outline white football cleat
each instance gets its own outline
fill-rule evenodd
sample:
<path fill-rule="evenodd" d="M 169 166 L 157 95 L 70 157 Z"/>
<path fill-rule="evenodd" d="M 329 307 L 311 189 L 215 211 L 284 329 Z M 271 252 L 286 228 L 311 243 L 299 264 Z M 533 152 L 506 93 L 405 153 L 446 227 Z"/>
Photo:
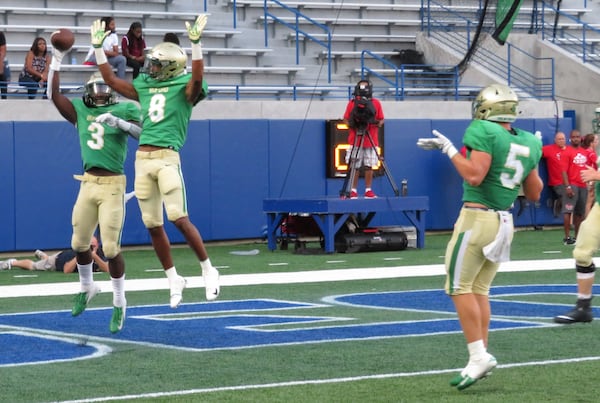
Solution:
<path fill-rule="evenodd" d="M 469 361 L 468 365 L 463 370 L 460 376 L 455 377 L 450 383 L 452 386 L 456 386 L 458 390 L 463 390 L 474 384 L 480 379 L 487 377 L 490 374 L 492 369 L 496 367 L 497 361 L 495 357 L 488 353 L 487 352 L 485 357 L 476 361 Z"/>
<path fill-rule="evenodd" d="M 209 270 L 202 270 L 202 274 L 204 282 L 206 299 L 210 301 L 216 300 L 218 297 L 220 292 L 219 279 L 219 273 L 217 269 L 211 266 Z"/>
<path fill-rule="evenodd" d="M 182 276 L 178 276 L 174 280 L 170 282 L 170 307 L 174 309 L 178 307 L 181 302 L 183 298 L 183 291 L 186 286 L 186 280 Z"/>
<path fill-rule="evenodd" d="M 17 260 L 15 259 L 7 259 L 9 260 L 1 261 L 0 262 L 0 270 L 11 270 L 12 268 L 12 264 Z"/>

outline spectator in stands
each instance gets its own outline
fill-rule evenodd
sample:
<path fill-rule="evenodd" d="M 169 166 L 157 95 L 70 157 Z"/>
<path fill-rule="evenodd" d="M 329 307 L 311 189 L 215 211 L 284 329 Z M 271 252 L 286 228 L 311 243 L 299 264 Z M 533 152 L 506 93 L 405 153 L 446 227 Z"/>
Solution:
<path fill-rule="evenodd" d="M 7 57 L 7 53 L 6 38 L 3 32 L 0 32 L 0 87 L 1 99 L 7 99 L 7 86 L 10 79 L 10 72 Z"/>
<path fill-rule="evenodd" d="M 25 270 L 52 271 L 62 272 L 66 274 L 77 272 L 76 252 L 72 249 L 68 249 L 49 255 L 38 249 L 34 253 L 38 260 L 34 261 L 30 259 L 24 259 L 20 260 L 14 259 L 10 259 L 0 262 L 0 270 L 9 270 L 16 267 L 21 268 Z M 92 270 L 95 272 L 108 272 L 108 264 L 103 252 L 101 245 L 99 245 L 98 239 L 94 236 L 91 241 L 90 247 L 93 261 L 93 266 Z"/>
<path fill-rule="evenodd" d="M 543 146 L 542 151 L 542 157 L 545 158 L 548 174 L 548 180 L 547 184 L 551 192 L 551 206 L 555 217 L 558 217 L 562 208 L 562 201 L 565 196 L 565 182 L 567 182 L 566 173 L 563 168 L 563 163 L 561 159 L 561 155 L 566 148 L 566 137 L 564 133 L 559 131 L 555 134 L 554 143 Z"/>
<path fill-rule="evenodd" d="M 146 45 L 142 30 L 142 24 L 136 21 L 132 23 L 126 35 L 122 37 L 121 46 L 123 56 L 127 59 L 126 64 L 133 69 L 133 78 L 135 79 L 139 74 L 140 68 L 143 67 L 145 59 L 145 51 Z"/>
<path fill-rule="evenodd" d="M 349 126 L 348 142 L 351 146 L 346 153 L 346 162 L 350 168 L 351 164 L 356 169 L 364 169 L 365 193 L 365 198 L 377 198 L 376 194 L 372 191 L 373 169 L 379 163 L 378 150 L 378 129 L 383 126 L 384 116 L 380 101 L 372 96 L 372 84 L 367 80 L 361 80 L 356 85 L 353 93 L 354 97 L 347 104 L 343 119 Z M 359 178 L 358 174 L 354 176 L 349 198 L 354 199 L 358 197 L 357 188 Z"/>
<path fill-rule="evenodd" d="M 111 66 L 117 70 L 117 76 L 120 78 L 125 78 L 125 71 L 127 63 L 125 56 L 121 55 L 119 49 L 119 43 L 118 36 L 116 32 L 116 24 L 113 17 L 103 17 L 101 20 L 104 24 L 105 31 L 109 33 L 103 43 L 104 52 L 108 62 Z M 85 64 L 97 64 L 93 46 L 91 47 L 85 59 Z"/>
<path fill-rule="evenodd" d="M 41 37 L 35 38 L 31 47 L 26 56 L 24 66 L 19 77 L 19 85 L 27 87 L 27 90 L 29 99 L 35 99 L 36 94 L 41 87 L 44 91 L 43 98 L 46 98 L 45 90 L 47 86 L 48 74 L 50 63 L 50 55 L 47 51 L 47 44 L 45 39 Z"/>
<path fill-rule="evenodd" d="M 585 208 L 587 200 L 587 184 L 581 179 L 581 173 L 587 166 L 591 164 L 588 151 L 581 147 L 581 135 L 579 131 L 575 129 L 570 132 L 570 146 L 566 147 L 561 156 L 566 174 L 565 191 L 566 196 L 563 200 L 563 224 L 565 237 L 562 242 L 566 245 L 575 245 L 580 225 L 585 216 Z M 571 221 L 574 228 L 574 237 L 570 237 Z"/>
<path fill-rule="evenodd" d="M 596 170 L 598 169 L 598 160 L 597 149 L 599 142 L 598 134 L 590 133 L 584 136 L 582 143 L 582 147 L 588 151 L 589 166 Z M 593 205 L 595 201 L 595 189 L 594 182 L 589 181 L 587 184 L 588 193 L 587 197 L 585 213 L 586 218 Z"/>
<path fill-rule="evenodd" d="M 450 140 L 434 129 L 434 138 L 420 138 L 416 145 L 427 150 L 438 150 L 447 155 L 455 169 L 463 179 L 463 205 L 446 249 L 445 262 L 446 275 L 445 290 L 453 301 L 469 352 L 469 360 L 465 368 L 449 382 L 461 391 L 487 375 L 497 364 L 496 358 L 488 352 L 488 338 L 491 314 L 489 291 L 500 264 L 510 259 L 510 250 L 514 231 L 512 215 L 508 210 L 514 202 L 522 187 L 524 196 L 531 201 L 538 201 L 543 187 L 537 168 L 542 152 L 542 143 L 533 134 L 512 126 L 517 117 L 518 98 L 514 91 L 506 85 L 493 84 L 480 91 L 473 103 L 473 119 L 463 135 L 463 144 L 467 147 L 469 158 L 465 159 L 458 151 Z M 515 155 L 515 149 L 521 150 Z"/>
<path fill-rule="evenodd" d="M 186 284 L 185 278 L 178 274 L 173 261 L 170 241 L 164 227 L 164 209 L 169 220 L 177 227 L 197 257 L 204 281 L 206 299 L 212 301 L 219 297 L 219 271 L 212 265 L 199 231 L 191 221 L 188 214 L 184 181 L 182 175 L 179 150 L 185 143 L 193 106 L 200 94 L 207 91 L 203 78 L 204 66 L 201 42 L 201 36 L 207 21 L 207 15 L 203 14 L 192 24 L 185 22 L 191 44 L 192 56 L 192 73 L 186 72 L 187 56 L 184 50 L 176 44 L 164 42 L 155 45 L 147 54 L 143 74 L 131 82 L 118 78 L 108 64 L 101 48 L 105 37 L 99 21 L 95 21 L 91 29 L 92 44 L 95 48 L 99 69 L 105 82 L 121 95 L 140 103 L 143 116 L 151 116 L 144 120 L 135 163 L 135 190 L 144 223 L 150 235 L 155 252 L 163 268 L 169 283 L 171 308 L 177 308 L 181 302 Z"/>
<path fill-rule="evenodd" d="M 178 36 L 174 33 L 170 32 L 166 32 L 168 33 L 165 33 L 163 38 L 163 42 L 169 42 L 174 43 L 178 45 L 180 45 L 180 42 Z"/>

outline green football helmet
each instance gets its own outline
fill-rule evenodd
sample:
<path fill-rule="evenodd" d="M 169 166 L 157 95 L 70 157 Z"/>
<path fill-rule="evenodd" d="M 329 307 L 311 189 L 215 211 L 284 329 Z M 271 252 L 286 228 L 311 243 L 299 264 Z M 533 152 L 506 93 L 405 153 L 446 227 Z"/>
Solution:
<path fill-rule="evenodd" d="M 116 94 L 111 87 L 106 84 L 105 83 L 100 72 L 95 72 L 91 76 L 84 86 L 83 100 L 86 106 L 91 107 L 103 106 L 115 104 L 117 102 L 116 98 Z"/>
<path fill-rule="evenodd" d="M 497 122 L 514 122 L 517 117 L 518 98 L 515 92 L 508 86 L 500 84 L 492 84 L 481 90 L 472 104 L 472 115 L 473 119 L 485 120 Z"/>
<path fill-rule="evenodd" d="M 147 54 L 144 65 L 143 72 L 155 79 L 161 81 L 165 81 L 178 76 L 185 71 L 187 63 L 187 55 L 181 47 L 171 42 L 162 42 L 153 47 Z"/>

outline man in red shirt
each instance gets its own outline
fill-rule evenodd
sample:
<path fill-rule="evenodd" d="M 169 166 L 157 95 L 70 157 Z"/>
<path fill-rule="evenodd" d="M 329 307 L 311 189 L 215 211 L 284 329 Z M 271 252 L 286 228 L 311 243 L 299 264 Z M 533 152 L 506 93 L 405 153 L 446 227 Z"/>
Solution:
<path fill-rule="evenodd" d="M 561 155 L 564 165 L 564 170 L 566 174 L 564 183 L 565 187 L 565 197 L 563 197 L 563 219 L 565 235 L 564 245 L 574 245 L 580 225 L 585 216 L 585 209 L 587 198 L 587 188 L 586 184 L 581 177 L 581 172 L 586 169 L 587 165 L 591 165 L 593 161 L 590 160 L 588 151 L 581 146 L 581 135 L 579 130 L 573 129 L 570 134 L 570 140 L 571 146 L 567 147 Z M 571 218 L 573 222 L 575 238 L 570 237 L 570 232 Z"/>
<path fill-rule="evenodd" d="M 346 162 L 351 170 L 351 164 L 357 169 L 363 169 L 365 182 L 365 198 L 377 198 L 376 194 L 372 191 L 373 169 L 379 162 L 379 156 L 376 147 L 378 147 L 378 134 L 379 128 L 383 126 L 384 118 L 383 110 L 380 101 L 372 96 L 372 84 L 367 80 L 362 80 L 357 83 L 354 92 L 354 98 L 348 102 L 344 115 L 344 119 L 349 126 L 348 144 L 352 146 L 347 152 L 346 157 Z M 357 189 L 359 174 L 354 176 L 351 191 L 349 196 L 352 200 L 358 197 Z M 359 140 L 363 140 L 362 147 Z M 361 104 L 361 100 L 365 103 Z"/>
<path fill-rule="evenodd" d="M 553 212 L 555 217 L 558 217 L 562 208 L 562 199 L 565 193 L 565 178 L 563 178 L 563 166 L 561 156 L 566 147 L 566 135 L 562 132 L 556 132 L 554 139 L 554 143 L 543 146 L 542 151 L 542 158 L 546 158 L 546 164 L 548 172 L 548 179 L 547 184 L 551 192 L 551 197 Z"/>

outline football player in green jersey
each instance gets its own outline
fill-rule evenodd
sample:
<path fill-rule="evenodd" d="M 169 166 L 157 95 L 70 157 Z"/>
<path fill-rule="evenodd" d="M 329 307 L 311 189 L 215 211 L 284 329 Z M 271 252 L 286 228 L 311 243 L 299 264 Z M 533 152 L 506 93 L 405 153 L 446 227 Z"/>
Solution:
<path fill-rule="evenodd" d="M 122 329 L 125 317 L 126 303 L 124 286 L 125 272 L 125 263 L 120 250 L 120 245 L 125 213 L 125 200 L 126 178 L 124 174 L 124 163 L 127 153 L 128 133 L 137 138 L 141 131 L 140 127 L 129 122 L 140 122 L 140 110 L 134 102 L 117 103 L 115 94 L 98 73 L 93 74 L 85 85 L 83 99 L 69 99 L 60 92 L 60 64 L 65 53 L 54 49 L 51 65 L 49 96 L 60 113 L 65 119 L 75 125 L 78 130 L 84 174 L 73 176 L 81 182 L 79 193 L 72 212 L 73 231 L 71 245 L 76 254 L 81 291 L 75 298 L 72 315 L 76 316 L 82 313 L 90 301 L 100 290 L 93 280 L 93 263 L 90 240 L 99 225 L 105 255 L 108 259 L 113 292 L 113 312 L 109 328 L 111 332 L 115 333 Z"/>
<path fill-rule="evenodd" d="M 446 250 L 445 264 L 447 272 L 445 290 L 454 303 L 467 345 L 469 356 L 468 365 L 449 383 L 462 391 L 484 377 L 496 366 L 496 358 L 487 351 L 491 311 L 489 301 L 489 290 L 500 263 L 509 260 L 510 248 L 513 236 L 512 216 L 509 211 L 521 189 L 527 200 L 538 201 L 544 185 L 538 173 L 538 165 L 542 152 L 542 141 L 534 134 L 511 126 L 517 116 L 518 96 L 506 85 L 493 84 L 482 89 L 473 103 L 473 118 L 462 139 L 467 151 L 466 157 L 460 154 L 449 139 L 437 131 L 433 130 L 434 138 L 420 138 L 416 145 L 427 150 L 439 149 L 448 156 L 463 180 L 463 206 L 454 227 L 453 233 Z"/>
<path fill-rule="evenodd" d="M 174 43 L 162 42 L 153 47 L 147 54 L 145 64 L 138 77 L 131 82 L 117 78 L 102 51 L 102 43 L 106 36 L 101 20 L 95 21 L 91 28 L 91 40 L 96 52 L 96 58 L 99 69 L 106 83 L 119 93 L 128 98 L 139 101 L 142 113 L 142 130 L 136 155 L 135 170 L 135 192 L 142 214 L 142 219 L 150 234 L 154 249 L 169 281 L 170 293 L 170 306 L 175 309 L 181 302 L 186 280 L 178 274 L 173 261 L 169 239 L 164 229 L 163 216 L 163 204 L 168 218 L 179 229 L 199 260 L 204 282 L 206 299 L 212 301 L 219 296 L 219 272 L 212 266 L 200 233 L 188 216 L 185 187 L 182 175 L 179 151 L 186 141 L 192 107 L 208 92 L 203 78 L 204 66 L 200 39 L 207 22 L 207 15 L 200 15 L 193 24 L 185 22 L 192 49 L 192 73 L 186 73 L 187 56 L 184 50 Z"/>
<path fill-rule="evenodd" d="M 593 309 L 591 303 L 593 296 L 593 288 L 596 268 L 593 259 L 600 246 L 600 172 L 591 166 L 588 166 L 580 172 L 581 179 L 586 183 L 593 183 L 595 188 L 595 201 L 590 211 L 585 219 L 581 224 L 573 252 L 575 262 L 577 289 L 577 298 L 575 307 L 564 314 L 554 317 L 554 322 L 562 324 L 585 323 L 593 322 Z"/>

